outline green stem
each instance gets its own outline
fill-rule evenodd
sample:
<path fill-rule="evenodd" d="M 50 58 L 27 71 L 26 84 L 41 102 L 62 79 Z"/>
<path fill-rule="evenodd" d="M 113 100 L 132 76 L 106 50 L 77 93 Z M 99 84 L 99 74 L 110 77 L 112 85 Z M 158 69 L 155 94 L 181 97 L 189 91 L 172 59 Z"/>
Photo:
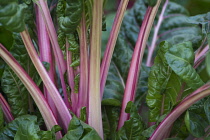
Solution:
<path fill-rule="evenodd" d="M 101 110 L 101 106 L 100 87 L 100 61 L 101 41 L 101 34 L 102 26 L 103 0 L 94 0 L 93 5 L 92 22 L 91 27 L 90 46 L 90 50 L 89 79 L 89 87 L 88 91 L 89 95 L 89 113 L 88 122 L 90 126 L 91 126 L 98 132 L 102 139 L 103 139 L 102 119 Z"/>

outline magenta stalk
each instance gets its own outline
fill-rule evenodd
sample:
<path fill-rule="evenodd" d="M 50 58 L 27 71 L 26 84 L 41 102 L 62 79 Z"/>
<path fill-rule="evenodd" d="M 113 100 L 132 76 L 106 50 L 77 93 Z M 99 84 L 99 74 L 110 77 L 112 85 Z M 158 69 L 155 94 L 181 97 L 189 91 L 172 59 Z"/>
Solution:
<path fill-rule="evenodd" d="M 46 62 L 50 64 L 50 68 L 48 72 L 48 74 L 52 82 L 55 83 L 54 76 L 55 73 L 54 66 L 52 58 L 52 55 L 50 42 L 46 27 L 44 21 L 44 20 L 41 14 L 41 10 L 36 6 L 36 19 L 37 23 L 38 41 L 40 54 L 40 58 L 42 62 Z M 44 91 L 44 94 L 47 101 L 54 114 L 54 115 L 57 120 L 57 111 L 54 103 L 47 90 L 45 86 L 43 87 Z"/>
<path fill-rule="evenodd" d="M 101 72 L 100 77 L 101 81 L 100 86 L 100 90 L 101 98 L 103 97 L 103 93 L 107 77 L 110 64 L 113 53 L 115 46 L 116 42 L 120 29 L 125 12 L 128 4 L 129 0 L 121 0 L 114 20 L 113 24 L 108 41 L 104 55 L 101 66 L 100 70 Z"/>
<path fill-rule="evenodd" d="M 71 100 L 71 107 L 73 112 L 75 113 L 77 106 L 78 96 L 75 92 L 74 94 L 74 85 L 75 87 L 74 83 L 74 80 L 75 76 L 73 67 L 70 66 L 71 62 L 72 64 L 72 59 L 71 52 L 67 49 L 69 48 L 69 44 L 66 38 L 66 49 L 67 65 L 67 75 L 68 81 L 71 91 L 71 98 L 70 96 Z"/>
<path fill-rule="evenodd" d="M 0 92 L 0 107 L 1 107 L 5 117 L 5 119 L 7 122 L 8 123 L 14 120 L 14 118 L 11 112 L 10 106 L 9 105 Z"/>
<path fill-rule="evenodd" d="M 61 82 L 61 84 L 63 91 L 65 104 L 66 104 L 69 109 L 70 106 L 70 102 L 69 104 L 68 98 L 66 86 L 64 79 L 64 75 L 66 71 L 66 60 L 65 62 L 63 54 L 60 48 L 58 43 L 56 31 L 51 17 L 49 9 L 46 2 L 43 0 L 39 0 L 38 2 L 37 0 L 37 5 L 40 6 L 41 10 L 43 14 L 43 16 L 48 33 L 52 46 L 55 58 L 56 64 L 58 68 Z"/>
<path fill-rule="evenodd" d="M 144 52 L 150 31 L 159 6 L 161 2 L 161 0 L 158 0 L 158 1 L 155 7 L 148 7 L 147 11 L 142 24 L 139 34 L 135 47 L 131 62 L 131 63 L 125 88 L 123 100 L 120 117 L 118 125 L 118 130 L 122 127 L 125 121 L 129 119 L 129 114 L 125 113 L 125 109 L 128 102 L 130 101 L 134 101 L 136 89 L 137 84 L 140 71 L 140 67 L 141 65 Z"/>
<path fill-rule="evenodd" d="M 80 111 L 82 107 L 87 107 L 88 109 L 88 50 L 87 41 L 87 37 L 86 30 L 87 32 L 86 26 L 85 15 L 83 12 L 83 16 L 81 20 L 80 33 L 79 32 L 80 48 L 80 73 L 79 90 L 78 97 L 77 112 L 77 116 L 80 116 Z"/>
<path fill-rule="evenodd" d="M 153 66 L 152 65 L 152 57 L 156 46 L 156 42 L 158 37 L 158 33 L 161 26 L 162 22 L 164 18 L 164 14 L 167 7 L 169 1 L 167 0 L 166 0 L 164 4 L 160 15 L 159 16 L 158 22 L 154 29 L 154 32 L 152 42 L 150 47 L 148 47 L 148 53 L 146 65 L 149 67 Z"/>
<path fill-rule="evenodd" d="M 60 95 L 58 91 L 48 75 L 46 70 L 40 60 L 33 45 L 29 35 L 28 35 L 27 31 L 24 31 L 20 33 L 27 50 L 28 53 L 34 65 L 42 80 L 50 94 L 50 95 L 53 100 L 55 104 L 62 121 L 62 125 L 65 131 L 69 130 L 68 129 L 68 125 L 71 119 L 72 118 L 66 105 L 63 101 L 63 100 Z"/>

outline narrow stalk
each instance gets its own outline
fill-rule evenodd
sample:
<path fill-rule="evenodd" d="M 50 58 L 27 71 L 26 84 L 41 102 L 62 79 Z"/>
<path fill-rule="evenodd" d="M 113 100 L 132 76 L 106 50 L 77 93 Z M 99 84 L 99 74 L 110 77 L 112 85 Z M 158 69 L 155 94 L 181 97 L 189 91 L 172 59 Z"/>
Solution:
<path fill-rule="evenodd" d="M 89 125 L 91 126 L 98 132 L 102 139 L 103 139 L 102 119 L 101 112 L 101 106 L 100 87 L 100 61 L 101 41 L 101 34 L 102 26 L 103 0 L 94 0 L 93 2 L 93 6 L 92 11 L 93 9 L 92 18 L 91 30 L 90 33 L 91 33 L 90 38 L 90 50 L 89 79 L 89 85 L 88 89 L 89 97 L 89 111 L 88 116 L 89 114 L 88 121 Z"/>
<path fill-rule="evenodd" d="M 103 97 L 103 93 L 107 77 L 110 64 L 112 56 L 115 46 L 116 42 L 120 29 L 125 12 L 128 4 L 129 0 L 121 0 L 114 20 L 113 24 L 108 41 L 104 55 L 101 66 L 100 70 L 101 72 L 100 77 L 101 81 L 100 86 L 100 90 L 101 98 Z"/>
<path fill-rule="evenodd" d="M 72 110 L 75 114 L 76 108 L 78 97 L 78 95 L 74 93 L 74 77 L 75 79 L 74 69 L 69 65 L 72 63 L 72 59 L 71 52 L 67 49 L 69 48 L 69 44 L 66 38 L 66 49 L 67 65 L 67 73 L 68 81 L 71 91 L 71 104 Z"/>
<path fill-rule="evenodd" d="M 123 100 L 120 117 L 118 125 L 118 130 L 122 127 L 125 121 L 129 118 L 129 114 L 125 113 L 125 109 L 127 104 L 129 101 L 133 101 L 135 97 L 136 88 L 139 75 L 140 71 L 140 68 L 144 52 L 148 38 L 151 28 L 159 6 L 161 2 L 161 0 L 158 0 L 156 6 L 154 7 L 148 7 L 147 11 L 142 24 L 139 34 L 137 42 L 135 46 L 134 52 L 132 58 L 130 67 L 126 84 Z"/>
<path fill-rule="evenodd" d="M 210 89 L 206 89 L 208 90 L 204 90 L 198 94 L 195 95 L 190 97 L 186 100 L 183 103 L 183 101 L 168 115 L 159 125 L 154 132 L 150 138 L 150 140 L 162 140 L 165 133 L 175 121 L 181 114 L 185 111 L 193 104 L 199 100 L 205 97 L 210 95 Z"/>
<path fill-rule="evenodd" d="M 57 36 L 55 28 L 51 17 L 49 9 L 47 5 L 46 1 L 42 0 L 38 0 L 37 2 L 40 7 L 43 14 L 43 16 L 48 33 L 52 46 L 55 58 L 55 59 L 58 69 L 60 77 L 61 83 L 62 88 L 64 96 L 64 100 L 68 108 L 70 107 L 70 105 L 68 101 L 67 91 L 66 86 L 64 79 L 64 75 L 66 70 L 66 62 L 65 62 L 63 54 L 60 48 L 57 40 Z"/>
<path fill-rule="evenodd" d="M 10 106 L 9 105 L 0 92 L 0 107 L 1 107 L 4 114 L 5 118 L 7 122 L 8 123 L 14 120 L 14 118 L 11 112 Z"/>
<path fill-rule="evenodd" d="M 156 46 L 156 42 L 158 37 L 158 33 L 162 23 L 164 19 L 164 14 L 167 7 L 169 1 L 167 0 L 166 0 L 164 4 L 160 15 L 159 16 L 158 22 L 154 29 L 154 32 L 152 42 L 150 47 L 148 47 L 148 53 L 146 65 L 149 67 L 153 66 L 152 65 L 152 57 Z"/>
<path fill-rule="evenodd" d="M 201 58 L 202 60 L 203 56 L 204 58 L 209 49 L 209 45 L 206 45 L 202 50 L 198 50 L 195 55 L 194 66 L 195 64 L 195 67 Z"/>
<path fill-rule="evenodd" d="M 78 96 L 77 112 L 77 116 L 80 116 L 80 112 L 81 108 L 85 106 L 87 107 L 88 95 L 88 54 L 87 37 L 87 33 L 85 17 L 85 13 L 83 11 L 83 15 L 81 21 L 79 38 L 80 42 L 80 74 L 79 91 Z"/>
<path fill-rule="evenodd" d="M 6 50 L 2 44 L 0 44 L 0 56 L 10 67 L 16 74 L 25 86 L 31 95 L 40 111 L 45 122 L 46 126 L 48 130 L 52 130 L 51 129 L 54 125 L 58 125 L 58 124 L 51 110 L 42 93 L 38 87 L 30 77 L 20 65 L 10 53 Z M 57 138 L 61 138 L 62 136 L 60 132 L 58 133 L 57 134 Z"/>
<path fill-rule="evenodd" d="M 29 35 L 28 35 L 27 31 L 24 31 L 20 33 L 27 50 L 28 53 L 36 69 L 44 83 L 52 98 L 55 104 L 59 114 L 62 120 L 62 124 L 65 131 L 67 131 L 68 127 L 68 125 L 71 119 L 71 115 L 70 115 L 69 111 L 55 86 L 48 75 L 46 70 L 45 69 L 43 65 L 39 59 L 39 58 L 33 45 Z"/>
<path fill-rule="evenodd" d="M 50 64 L 50 69 L 48 70 L 48 74 L 52 82 L 55 83 L 54 76 L 55 73 L 54 68 L 52 57 L 51 48 L 50 42 L 46 27 L 44 21 L 44 20 L 41 14 L 41 10 L 36 6 L 36 16 L 37 25 L 38 39 L 40 55 L 40 58 L 42 62 L 46 62 Z M 55 118 L 57 118 L 57 111 L 54 103 L 47 90 L 45 86 L 43 87 L 44 91 L 44 94 L 47 101 L 51 109 L 54 114 Z"/>

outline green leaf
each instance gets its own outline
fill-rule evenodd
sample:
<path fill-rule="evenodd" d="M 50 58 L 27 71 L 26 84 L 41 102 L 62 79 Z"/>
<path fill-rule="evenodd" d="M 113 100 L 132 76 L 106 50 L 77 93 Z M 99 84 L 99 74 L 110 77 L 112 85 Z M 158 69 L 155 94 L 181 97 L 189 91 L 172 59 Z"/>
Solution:
<path fill-rule="evenodd" d="M 103 123 L 104 139 L 107 140 L 114 140 L 116 136 L 116 132 L 119 118 L 120 112 L 120 107 L 110 106 L 102 106 L 102 112 L 103 116 L 102 117 Z"/>
<path fill-rule="evenodd" d="M 29 118 L 25 118 L 22 120 L 21 120 L 22 122 L 20 123 L 14 138 L 16 140 L 39 140 L 39 137 L 37 133 L 39 131 L 39 127 L 40 126 L 36 125 L 37 119 L 34 115 L 33 119 L 32 116 L 29 120 Z"/>
<path fill-rule="evenodd" d="M 77 116 L 73 116 L 73 117 L 70 122 L 69 126 L 68 131 L 61 140 L 90 140 L 92 139 L 97 140 L 101 140 L 100 136 L 97 133 L 93 128 L 83 122 L 77 118 L 75 117 Z"/>
<path fill-rule="evenodd" d="M 1 131 L 4 126 L 4 115 L 0 104 L 0 129 Z"/>
<path fill-rule="evenodd" d="M 56 140 L 55 133 L 63 129 L 62 128 L 60 126 L 56 125 L 52 127 L 51 131 L 39 131 L 38 133 L 40 140 Z"/>
<path fill-rule="evenodd" d="M 17 1 L 13 0 L 8 1 L 0 2 L 1 9 L 0 10 L 0 25 L 4 26 L 7 29 L 13 32 L 20 32 L 24 30 L 25 29 L 24 16 L 25 12 L 24 11 L 26 8 L 27 7 L 26 4 L 18 4 Z"/>
<path fill-rule="evenodd" d="M 15 135 L 16 136 L 18 140 L 18 135 L 21 135 L 21 132 L 20 131 L 23 131 L 23 133 L 28 132 L 30 136 L 33 136 L 34 132 L 34 131 L 38 131 L 39 129 L 37 125 L 36 124 L 37 118 L 36 116 L 28 115 L 25 115 L 21 116 L 17 118 L 10 123 L 6 126 L 0 131 L 0 139 L 5 140 L 14 140 Z M 29 128 L 29 126 L 33 127 L 34 128 Z M 18 134 L 15 133 L 19 132 L 18 133 Z M 24 128 L 25 127 L 27 128 Z M 20 130 L 19 129 L 20 127 Z"/>
<path fill-rule="evenodd" d="M 169 51 L 165 54 L 165 58 L 166 58 L 169 65 L 172 69 L 187 85 L 193 89 L 196 89 L 203 85 L 204 83 L 191 65 L 193 63 L 194 59 L 194 53 L 192 47 L 192 43 L 190 42 L 186 42 L 182 43 L 175 45 L 169 49 Z"/>
<path fill-rule="evenodd" d="M 167 42 L 163 42 L 159 45 L 160 47 L 158 53 L 154 61 L 154 65 L 152 67 L 149 75 L 148 84 L 148 93 L 146 99 L 147 105 L 149 106 L 150 110 L 150 121 L 153 122 L 157 121 L 161 114 L 163 115 L 169 111 L 171 107 L 170 103 L 171 101 L 174 105 L 176 101 L 175 101 L 181 85 L 179 80 L 169 67 L 165 58 L 164 59 L 164 54 L 167 52 L 171 45 Z M 173 88 L 178 88 L 175 90 Z M 175 83 L 175 87 L 174 86 Z"/>
<path fill-rule="evenodd" d="M 149 138 L 153 133 L 157 127 L 156 125 L 153 125 L 151 126 L 142 132 L 142 135 L 145 137 Z"/>
<path fill-rule="evenodd" d="M 204 104 L 204 108 L 206 115 L 207 118 L 210 124 L 210 98 L 209 96 L 207 100 L 206 100 Z"/>
<path fill-rule="evenodd" d="M 64 6 L 65 7 L 64 16 L 61 16 L 59 19 L 59 23 L 61 30 L 67 34 L 69 34 L 74 33 L 76 29 L 80 22 L 82 16 L 83 8 L 83 0 L 66 0 L 66 2 Z"/>
<path fill-rule="evenodd" d="M 40 140 L 55 140 L 55 133 L 61 130 L 61 129 L 59 126 L 55 125 L 52 129 L 51 131 L 40 131 L 37 120 L 37 117 L 32 115 L 24 115 L 17 118 L 11 122 L 0 131 L 0 139 L 3 140 Z"/>
<path fill-rule="evenodd" d="M 50 70 L 50 63 L 44 61 L 42 62 L 47 72 L 48 71 Z"/>
<path fill-rule="evenodd" d="M 80 118 L 79 119 L 84 122 L 86 122 L 87 117 L 86 108 L 87 107 L 82 107 L 80 111 Z"/>
<path fill-rule="evenodd" d="M 117 135 L 116 139 L 120 139 L 133 140 L 144 140 L 145 138 L 146 137 L 142 136 L 142 132 L 144 129 L 144 124 L 139 114 L 138 115 L 138 110 L 136 106 L 130 101 L 130 103 L 129 101 L 125 110 L 125 112 L 130 114 L 130 119 L 126 121 L 125 122 L 122 128 L 121 128 L 117 134 Z"/>
<path fill-rule="evenodd" d="M 191 134 L 195 137 L 200 137 L 204 136 L 205 132 L 205 129 L 208 125 L 208 123 L 199 115 L 189 111 L 187 111 L 185 117 L 185 123 L 187 127 L 187 128 Z"/>

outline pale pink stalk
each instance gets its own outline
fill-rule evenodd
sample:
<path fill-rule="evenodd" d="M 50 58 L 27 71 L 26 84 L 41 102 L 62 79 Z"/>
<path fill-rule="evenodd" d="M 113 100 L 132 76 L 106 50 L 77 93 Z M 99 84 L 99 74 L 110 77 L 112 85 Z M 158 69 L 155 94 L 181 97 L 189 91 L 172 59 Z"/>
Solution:
<path fill-rule="evenodd" d="M 158 0 L 156 6 L 154 7 L 148 7 L 147 11 L 142 24 L 139 34 L 135 47 L 131 62 L 131 63 L 126 84 L 121 111 L 120 117 L 118 125 L 118 130 L 122 127 L 125 121 L 129 119 L 129 114 L 125 113 L 125 109 L 128 102 L 130 101 L 134 101 L 137 84 L 138 79 L 140 71 L 140 67 L 141 65 L 144 52 L 148 38 L 151 28 L 159 6 L 161 2 L 161 0 Z"/>
<path fill-rule="evenodd" d="M 51 110 L 42 93 L 38 87 L 31 78 L 20 65 L 15 59 L 5 48 L 1 43 L 0 46 L 0 57 L 6 62 L 19 78 L 25 86 L 29 92 L 36 104 L 43 118 L 45 123 L 48 130 L 52 130 L 51 129 L 54 125 L 58 125 L 58 124 Z M 56 136 L 57 136 L 57 139 L 60 139 L 62 136 L 60 132 L 58 132 Z M 37 58 L 39 61 L 38 55 Z M 48 74 L 45 71 L 46 75 Z M 60 108 L 62 107 L 62 109 L 63 109 L 62 105 Z M 44 66 L 43 69 L 45 70 Z M 40 64 L 41 66 L 43 65 L 41 64 Z"/>
<path fill-rule="evenodd" d="M 68 81 L 71 91 L 71 98 L 70 96 L 71 100 L 71 107 L 73 112 L 75 113 L 77 107 L 78 95 L 79 94 L 74 93 L 74 84 L 75 86 L 74 81 L 75 76 L 73 67 L 70 66 L 71 62 L 72 64 L 72 59 L 71 52 L 67 49 L 69 48 L 69 44 L 66 38 L 66 49 L 67 65 L 67 75 Z"/>
<path fill-rule="evenodd" d="M 79 37 L 80 39 L 80 75 L 79 88 L 77 109 L 77 116 L 80 116 L 80 111 L 82 107 L 87 107 L 88 103 L 88 54 L 87 37 L 87 31 L 86 26 L 85 15 L 83 12 L 83 16 L 81 22 Z"/>
<path fill-rule="evenodd" d="M 10 106 L 9 105 L 0 92 L 0 107 L 1 107 L 5 117 L 5 119 L 7 122 L 8 123 L 14 120 L 14 118 L 11 112 Z"/>
<path fill-rule="evenodd" d="M 28 35 L 27 31 L 24 31 L 20 33 L 27 50 L 28 53 L 36 69 L 44 83 L 52 98 L 55 104 L 59 114 L 61 118 L 62 124 L 65 131 L 69 130 L 68 129 L 68 125 L 71 119 L 71 116 L 67 107 L 60 95 L 60 94 L 55 86 L 48 75 L 46 70 L 40 60 L 38 56 L 31 40 L 29 35 Z"/>
<path fill-rule="evenodd" d="M 101 48 L 101 44 L 102 24 L 103 4 L 103 0 L 95 0 L 93 1 L 92 14 L 92 19 L 90 33 L 90 54 L 89 73 L 89 84 L 88 91 L 89 97 L 88 116 L 88 124 L 94 128 L 98 133 L 103 140 L 103 134 L 102 119 L 101 104 L 100 85 L 100 60 L 101 54 L 100 56 Z"/>
<path fill-rule="evenodd" d="M 37 4 L 41 9 L 42 13 L 48 33 L 52 46 L 55 58 L 56 64 L 57 65 L 60 77 L 61 83 L 62 88 L 64 96 L 64 100 L 68 108 L 70 107 L 70 102 L 69 104 L 68 98 L 66 86 L 64 79 L 64 75 L 66 71 L 66 60 L 65 62 L 63 54 L 60 48 L 58 43 L 56 31 L 51 17 L 49 9 L 46 2 L 43 0 L 38 0 L 37 3 Z"/>
<path fill-rule="evenodd" d="M 41 10 L 36 6 L 36 15 L 37 27 L 38 39 L 40 55 L 40 58 L 42 62 L 46 62 L 50 64 L 50 67 L 48 71 L 48 74 L 52 82 L 55 83 L 54 75 L 55 73 L 54 66 L 52 58 L 52 55 L 50 42 L 46 27 L 42 16 L 41 14 Z M 47 101 L 53 112 L 56 119 L 57 119 L 57 111 L 54 103 L 47 90 L 45 86 L 43 87 L 44 91 L 44 94 Z"/>
<path fill-rule="evenodd" d="M 148 53 L 146 65 L 149 67 L 153 66 L 152 65 L 152 58 L 154 51 L 156 47 L 156 42 L 158 38 L 158 33 L 162 23 L 164 19 L 164 14 L 167 7 L 169 1 L 167 0 L 166 0 L 164 4 L 160 15 L 159 16 L 158 22 L 154 29 L 154 32 L 152 42 L 150 47 L 148 47 Z"/>
<path fill-rule="evenodd" d="M 101 98 L 103 97 L 103 93 L 107 77 L 110 64 L 113 53 L 115 46 L 116 42 L 120 29 L 125 12 L 128 4 L 129 0 L 121 0 L 114 20 L 113 24 L 108 41 L 104 55 L 101 66 L 100 71 L 101 72 L 100 77 L 101 80 L 100 85 L 100 90 Z"/>
<path fill-rule="evenodd" d="M 185 111 L 192 105 L 199 100 L 210 95 L 210 89 L 206 89 L 208 90 L 204 90 L 199 93 L 194 95 L 194 96 L 189 97 L 188 99 L 183 102 L 183 101 L 174 109 L 173 110 L 159 125 L 156 129 L 152 135 L 149 140 L 160 140 L 164 139 L 164 135 L 171 126 L 180 115 Z"/>

